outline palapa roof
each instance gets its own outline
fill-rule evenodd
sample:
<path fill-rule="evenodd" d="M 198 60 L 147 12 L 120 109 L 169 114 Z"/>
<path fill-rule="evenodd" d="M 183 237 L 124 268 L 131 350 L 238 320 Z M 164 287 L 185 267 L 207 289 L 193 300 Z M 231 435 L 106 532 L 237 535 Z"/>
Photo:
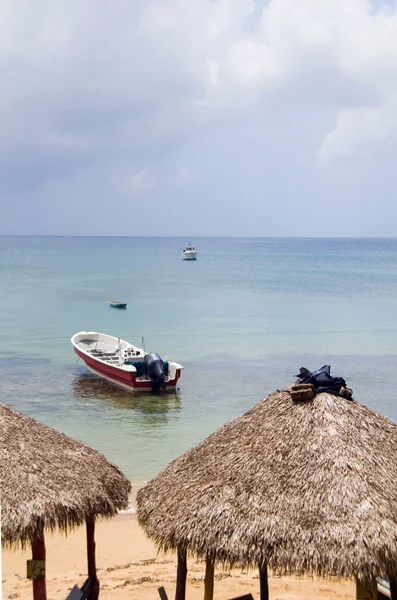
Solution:
<path fill-rule="evenodd" d="M 38 536 L 43 528 L 52 530 L 56 528 L 66 532 L 73 527 L 82 524 L 86 517 L 95 515 L 107 517 L 114 515 L 121 508 L 127 505 L 131 483 L 118 468 L 107 460 L 101 453 L 23 414 L 0 402 L 0 480 L 2 531 L 2 545 L 22 545 Z"/>
<path fill-rule="evenodd" d="M 137 493 L 138 519 L 148 535 L 164 550 L 180 547 L 200 556 L 208 554 L 215 560 L 230 564 L 255 565 L 267 563 L 272 570 L 281 574 L 304 574 L 351 576 L 366 579 L 379 574 L 397 575 L 397 425 L 357 402 L 325 393 L 319 394 L 312 401 L 298 402 L 285 390 L 270 395 L 241 417 L 227 424 L 198 445 L 175 460 Z"/>

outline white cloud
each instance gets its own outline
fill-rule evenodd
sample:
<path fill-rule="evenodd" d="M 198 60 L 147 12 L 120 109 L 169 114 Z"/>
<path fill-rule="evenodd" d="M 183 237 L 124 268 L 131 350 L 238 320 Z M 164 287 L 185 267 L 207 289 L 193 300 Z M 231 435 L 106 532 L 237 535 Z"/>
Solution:
<path fill-rule="evenodd" d="M 388 106 L 370 107 L 360 107 L 339 112 L 335 129 L 326 135 L 317 154 L 320 163 L 328 164 L 333 158 L 355 156 L 359 158 L 377 155 L 382 148 L 386 149 L 391 141 L 397 137 L 397 120 L 396 113 L 397 105 L 393 107 Z"/>
<path fill-rule="evenodd" d="M 168 39 L 172 38 L 174 47 L 179 44 L 185 48 L 184 56 L 197 80 L 197 94 L 191 96 L 191 118 L 210 120 L 223 118 L 262 104 L 264 112 L 270 107 L 273 113 L 299 105 L 305 118 L 310 118 L 310 110 L 332 108 L 337 122 L 336 131 L 329 130 L 326 121 L 318 132 L 318 155 L 329 161 L 336 155 L 354 156 L 365 144 L 370 148 L 372 143 L 397 134 L 388 112 L 387 101 L 391 94 L 397 96 L 397 16 L 394 4 L 376 12 L 367 0 L 320 2 L 316 0 L 273 0 L 264 6 L 257 20 L 252 20 L 253 2 L 191 2 L 188 6 L 177 0 L 173 2 L 152 3 L 145 14 L 146 26 Z M 183 30 L 176 24 L 176 13 L 182 13 Z"/>
<path fill-rule="evenodd" d="M 142 194 L 154 191 L 156 188 L 156 181 L 155 177 L 151 172 L 146 169 L 143 169 L 133 174 L 131 178 L 125 183 L 124 189 L 128 192 L 134 194 Z"/>
<path fill-rule="evenodd" d="M 4 83 L 2 97 L 2 142 L 21 144 L 23 136 L 50 140 L 73 134 L 72 128 L 80 128 L 79 136 L 95 131 L 97 145 L 106 149 L 109 143 L 138 147 L 145 139 L 157 144 L 207 122 L 228 117 L 257 105 L 277 107 L 305 102 L 306 114 L 320 101 L 326 103 L 326 90 L 339 89 L 335 116 L 344 122 L 345 109 L 356 110 L 359 120 L 363 106 L 375 101 L 375 108 L 383 112 L 386 98 L 391 94 L 397 95 L 397 18 L 394 6 L 375 12 L 367 0 L 334 0 L 330 2 L 315 0 L 272 0 L 256 11 L 254 0 L 157 0 L 147 3 L 139 0 L 133 4 L 122 0 L 115 6 L 89 0 L 83 4 L 75 0 L 53 4 L 43 0 L 35 2 L 35 11 L 29 10 L 29 2 L 21 0 L 16 9 L 14 0 L 4 0 L 6 8 L 0 27 L 1 72 Z M 360 92 L 355 107 L 350 106 L 353 87 Z M 329 133 L 325 125 L 319 133 L 319 146 Z M 338 140 L 334 136 L 333 151 L 337 153 Z"/>
<path fill-rule="evenodd" d="M 193 180 L 197 168 L 201 183 L 208 180 L 206 168 L 214 179 L 223 172 L 222 190 L 240 168 L 248 172 L 250 180 L 261 171 L 260 162 L 273 165 L 271 171 L 284 173 L 287 160 L 301 168 L 295 175 L 298 189 L 301 177 L 321 176 L 315 158 L 331 172 L 341 160 L 359 162 L 364 155 L 369 163 L 376 148 L 376 157 L 390 154 L 390 147 L 397 143 L 397 5 L 390 1 L 376 11 L 368 0 L 138 0 L 120 0 L 116 3 L 72 0 L 38 0 L 33 4 L 27 0 L 3 0 L 0 24 L 0 186 L 42 188 L 46 180 L 69 180 L 72 173 L 87 173 L 87 188 L 91 187 L 90 173 L 100 173 L 102 190 L 109 190 L 115 181 L 127 181 L 128 193 L 157 192 L 155 172 L 164 184 L 175 187 L 175 174 L 179 182 Z M 229 151 L 234 142 L 239 148 L 238 159 Z"/>
<path fill-rule="evenodd" d="M 192 167 L 188 166 L 183 166 L 179 171 L 177 180 L 181 183 L 186 183 L 194 181 L 198 179 L 198 176 L 196 172 Z"/>

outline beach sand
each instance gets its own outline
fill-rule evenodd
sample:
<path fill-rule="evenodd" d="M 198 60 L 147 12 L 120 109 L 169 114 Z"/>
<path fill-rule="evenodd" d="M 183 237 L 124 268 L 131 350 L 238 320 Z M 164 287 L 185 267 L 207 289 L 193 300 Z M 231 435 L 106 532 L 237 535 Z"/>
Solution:
<path fill-rule="evenodd" d="M 101 584 L 100 600 L 134 599 L 139 600 L 159 599 L 157 588 L 164 585 L 170 600 L 175 596 L 176 558 L 174 554 L 158 554 L 154 544 L 148 540 L 139 525 L 135 515 L 120 515 L 110 520 L 98 520 L 96 528 L 96 541 L 98 574 Z M 64 600 L 75 583 L 80 585 L 86 580 L 86 554 L 85 527 L 80 527 L 66 537 L 60 534 L 46 535 L 47 555 L 47 600 Z M 355 596 L 355 586 L 353 581 L 287 577 L 276 577 L 269 575 L 270 599 L 275 600 L 295 600 L 324 599 L 353 600 Z M 30 551 L 7 551 L 3 552 L 3 600 L 23 600 L 32 598 L 32 584 L 26 577 L 26 560 L 31 558 Z M 214 597 L 219 600 L 225 600 L 251 592 L 255 600 L 259 600 L 259 587 L 258 572 L 238 569 L 227 571 L 221 567 L 216 570 Z M 206 564 L 192 560 L 188 560 L 187 600 L 202 600 L 204 593 L 203 578 Z"/>

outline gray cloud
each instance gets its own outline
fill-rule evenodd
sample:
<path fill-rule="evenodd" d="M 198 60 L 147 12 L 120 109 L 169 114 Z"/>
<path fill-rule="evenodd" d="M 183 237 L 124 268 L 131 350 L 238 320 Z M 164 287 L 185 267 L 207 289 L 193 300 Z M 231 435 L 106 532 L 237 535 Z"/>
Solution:
<path fill-rule="evenodd" d="M 2 224 L 2 233 L 156 234 L 283 235 L 332 235 L 338 223 L 343 235 L 391 235 L 390 221 L 397 213 L 387 193 L 375 198 L 378 186 L 385 191 L 395 185 L 393 169 L 383 169 L 397 142 L 396 104 L 397 100 L 397 44 L 394 33 L 397 22 L 395 2 L 337 1 L 319 4 L 318 0 L 276 0 L 256 2 L 249 0 L 160 0 L 149 2 L 48 1 L 4 0 L 6 7 L 0 29 L 0 202 L 8 217 Z M 134 216 L 137 204 L 148 223 L 134 229 Z M 388 220 L 377 217 L 380 201 Z M 26 207 L 26 222 L 15 207 Z M 149 220 L 155 204 L 158 223 Z M 76 213 L 91 217 L 76 223 Z M 32 223 L 32 215 L 40 213 L 39 223 Z M 338 211 L 346 212 L 342 227 Z M 114 211 L 115 202 L 123 211 Z"/>

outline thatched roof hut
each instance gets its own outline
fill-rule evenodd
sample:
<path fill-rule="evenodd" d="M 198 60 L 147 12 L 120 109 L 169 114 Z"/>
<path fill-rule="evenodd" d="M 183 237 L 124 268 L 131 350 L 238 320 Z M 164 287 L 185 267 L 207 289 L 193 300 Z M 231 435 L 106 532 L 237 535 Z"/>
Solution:
<path fill-rule="evenodd" d="M 65 532 L 86 522 L 92 539 L 89 544 L 93 545 L 93 521 L 96 516 L 110 517 L 126 506 L 131 485 L 129 481 L 118 468 L 97 451 L 50 428 L 0 402 L 0 480 L 2 519 L 2 544 L 12 546 L 42 543 L 42 548 L 37 551 L 45 556 L 44 531 L 58 529 Z"/>
<path fill-rule="evenodd" d="M 353 576 L 360 580 L 369 580 L 381 573 L 397 579 L 397 425 L 357 402 L 326 393 L 319 394 L 310 401 L 294 401 L 288 389 L 272 394 L 235 421 L 228 423 L 201 443 L 171 463 L 137 494 L 138 519 L 148 535 L 163 549 L 185 550 L 231 564 L 270 566 L 276 573 Z"/>

